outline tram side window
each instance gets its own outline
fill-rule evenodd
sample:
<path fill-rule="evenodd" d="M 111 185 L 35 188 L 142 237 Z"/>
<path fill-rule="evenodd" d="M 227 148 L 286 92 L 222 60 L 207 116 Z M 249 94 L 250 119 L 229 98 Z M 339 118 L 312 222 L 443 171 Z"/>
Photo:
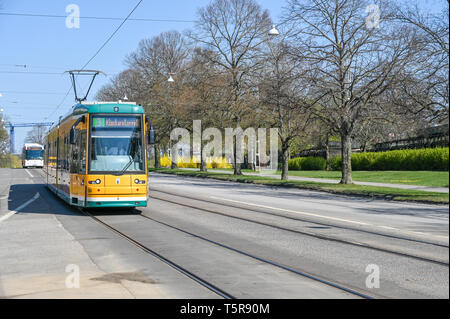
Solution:
<path fill-rule="evenodd" d="M 87 137 L 86 131 L 83 131 L 80 135 L 80 140 L 81 138 L 80 145 L 80 164 L 81 162 L 80 169 L 80 173 L 85 173 L 86 171 L 86 135 Z"/>
<path fill-rule="evenodd" d="M 48 167 L 54 167 L 54 159 L 56 155 L 55 154 L 54 148 L 54 144 L 50 137 L 49 138 L 47 148 L 47 163 Z"/>
<path fill-rule="evenodd" d="M 45 166 L 48 166 L 49 164 L 49 160 L 50 148 L 50 144 L 48 141 L 46 147 L 45 152 L 46 156 L 44 157 L 45 161 Z"/>
<path fill-rule="evenodd" d="M 75 145 L 72 145 L 72 153 L 70 169 L 70 173 L 83 174 L 86 172 L 86 131 L 76 130 L 76 141 Z"/>
<path fill-rule="evenodd" d="M 58 159 L 59 161 L 58 154 L 59 156 L 58 152 L 58 148 L 57 139 L 56 139 L 53 144 L 53 151 L 54 155 L 53 153 L 54 160 L 53 158 L 55 168 L 58 168 Z"/>
<path fill-rule="evenodd" d="M 69 159 L 69 145 L 70 147 L 69 140 L 69 136 L 67 133 L 64 137 L 64 151 L 63 168 L 66 171 L 70 170 L 69 169 L 69 163 L 68 165 Z"/>
<path fill-rule="evenodd" d="M 78 173 L 79 171 L 79 147 L 79 133 L 77 129 L 76 134 L 77 140 L 76 138 L 76 143 L 71 145 L 71 158 L 70 173 Z"/>
<path fill-rule="evenodd" d="M 64 139 L 60 137 L 57 138 L 58 148 L 58 169 L 63 169 L 64 167 L 64 146 Z"/>
<path fill-rule="evenodd" d="M 52 168 L 55 168 L 56 152 L 55 143 L 53 142 L 51 142 L 51 151 L 50 153 L 51 159 L 50 161 L 52 165 Z"/>
<path fill-rule="evenodd" d="M 48 141 L 47 150 L 47 165 L 50 166 L 51 161 L 50 156 L 51 158 L 51 143 L 52 142 Z"/>

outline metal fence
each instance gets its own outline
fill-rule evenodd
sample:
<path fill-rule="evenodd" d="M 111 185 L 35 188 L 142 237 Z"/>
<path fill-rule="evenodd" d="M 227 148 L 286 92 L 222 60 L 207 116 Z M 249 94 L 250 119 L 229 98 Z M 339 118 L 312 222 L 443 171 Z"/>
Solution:
<path fill-rule="evenodd" d="M 375 144 L 373 148 L 369 151 L 375 151 L 375 152 L 392 150 L 411 149 L 425 148 L 448 147 L 449 145 L 449 129 L 448 125 L 443 125 L 425 129 L 420 132 L 418 136 L 379 143 Z"/>
<path fill-rule="evenodd" d="M 368 152 L 377 152 L 394 150 L 426 148 L 447 147 L 449 146 L 449 127 L 447 123 L 446 125 L 436 126 L 423 129 L 419 131 L 417 136 L 413 137 L 376 143 L 373 147 L 368 148 Z M 321 157 L 325 158 L 326 154 L 325 148 L 311 148 L 313 149 L 304 150 L 292 157 Z M 341 151 L 341 143 L 333 141 L 329 145 L 330 157 L 339 156 Z M 353 152 L 359 152 L 361 151 L 358 145 L 355 142 L 352 146 Z"/>

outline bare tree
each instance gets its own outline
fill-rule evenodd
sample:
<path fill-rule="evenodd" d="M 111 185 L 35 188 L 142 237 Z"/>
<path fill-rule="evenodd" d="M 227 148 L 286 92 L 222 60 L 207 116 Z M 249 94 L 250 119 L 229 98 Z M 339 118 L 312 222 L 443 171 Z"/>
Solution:
<path fill-rule="evenodd" d="M 149 115 L 155 130 L 155 156 L 159 155 L 161 145 L 165 145 L 170 144 L 169 137 L 170 132 L 178 126 L 179 120 L 184 117 L 178 115 L 182 112 L 182 104 L 177 103 L 180 95 L 183 82 L 176 74 L 181 74 L 189 56 L 190 50 L 181 34 L 176 31 L 169 31 L 152 38 L 143 40 L 139 44 L 138 49 L 127 58 L 127 64 L 140 75 L 142 85 L 145 87 L 140 90 L 139 99 Z M 166 82 L 171 75 L 176 78 L 174 83 Z M 173 160 L 172 167 L 175 168 L 176 164 Z M 157 158 L 156 165 L 158 167 L 159 163 Z"/>
<path fill-rule="evenodd" d="M 300 59 L 294 59 L 289 52 L 289 48 L 284 41 L 279 41 L 274 43 L 268 42 L 269 51 L 264 64 L 261 70 L 259 86 L 261 92 L 260 95 L 261 107 L 265 114 L 266 121 L 270 126 L 278 128 L 279 137 L 281 141 L 282 161 L 282 170 L 281 179 L 288 180 L 288 167 L 290 155 L 290 147 L 293 140 L 300 136 L 306 136 L 308 132 L 308 128 L 312 121 L 313 117 L 309 109 L 313 102 L 305 95 L 303 78 L 302 74 L 305 70 L 303 63 Z"/>
<path fill-rule="evenodd" d="M 311 98 L 318 101 L 313 110 L 330 127 L 340 133 L 342 147 L 342 174 L 341 183 L 346 184 L 352 183 L 351 157 L 352 151 L 352 139 L 367 114 L 371 114 L 372 101 L 396 82 L 396 75 L 403 70 L 411 55 L 410 41 L 408 28 L 396 25 L 391 21 L 392 14 L 388 2 L 380 1 L 348 0 L 325 1 L 319 0 L 290 0 L 286 13 L 286 20 L 291 26 L 292 43 L 297 46 L 297 57 L 307 61 L 311 68 L 308 76 L 311 86 L 309 93 Z M 376 13 L 375 17 L 364 13 L 371 10 Z"/>
<path fill-rule="evenodd" d="M 226 100 L 226 77 L 223 75 L 215 64 L 211 62 L 212 58 L 208 56 L 216 53 L 200 48 L 193 49 L 193 55 L 182 75 L 185 79 L 183 91 L 183 102 L 186 106 L 186 117 L 191 123 L 195 120 L 201 120 L 202 127 L 215 127 L 220 126 L 220 122 L 223 117 L 224 110 L 223 105 Z M 207 171 L 206 156 L 212 155 L 204 153 L 203 141 L 203 137 L 200 135 L 200 145 L 193 145 L 195 150 L 200 149 L 200 171 Z M 186 128 L 192 128 L 191 125 Z"/>
<path fill-rule="evenodd" d="M 442 6 L 441 12 L 430 12 L 426 9 L 420 8 L 418 3 L 398 5 L 396 9 L 395 19 L 413 27 L 417 33 L 417 40 L 415 56 L 413 63 L 406 69 L 398 86 L 397 94 L 392 96 L 394 102 L 401 105 L 406 101 L 411 103 L 406 107 L 416 114 L 426 111 L 431 122 L 444 123 L 448 123 L 449 115 L 449 80 L 448 76 L 449 68 L 449 0 L 437 0 L 436 3 Z"/>
<path fill-rule="evenodd" d="M 43 126 L 39 125 L 40 126 L 34 126 L 32 130 L 28 132 L 26 137 L 25 140 L 26 143 L 35 143 L 43 145 L 45 144 L 46 128 L 47 127 Z"/>
<path fill-rule="evenodd" d="M 219 67 L 229 77 L 228 94 L 228 100 L 225 105 L 227 109 L 225 121 L 236 126 L 242 125 L 242 120 L 246 110 L 246 104 L 245 97 L 248 92 L 246 85 L 249 74 L 260 62 L 259 55 L 261 46 L 270 27 L 271 21 L 267 10 L 263 11 L 259 5 L 253 0 L 213 0 L 209 5 L 199 10 L 195 31 L 189 31 L 188 36 L 199 45 L 203 45 L 206 49 L 215 53 L 207 55 L 211 62 Z M 234 175 L 242 175 L 240 165 L 237 161 L 236 143 L 234 143 Z M 236 135 L 236 139 L 241 138 Z"/>
<path fill-rule="evenodd" d="M 113 78 L 110 83 L 102 87 L 98 92 L 96 96 L 97 100 L 108 101 L 114 101 L 123 100 L 126 98 L 131 101 L 139 102 L 142 98 L 142 95 L 145 90 L 145 86 L 141 74 L 134 69 L 128 69 L 123 71 Z"/>

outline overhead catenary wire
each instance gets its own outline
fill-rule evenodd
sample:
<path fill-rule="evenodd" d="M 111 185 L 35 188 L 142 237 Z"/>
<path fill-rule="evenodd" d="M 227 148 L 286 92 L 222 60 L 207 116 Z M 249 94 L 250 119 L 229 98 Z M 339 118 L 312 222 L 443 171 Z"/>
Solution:
<path fill-rule="evenodd" d="M 9 16 L 30 17 L 53 18 L 67 18 L 67 16 L 63 15 L 44 14 L 22 13 L 4 12 L 0 12 L 0 15 Z M 152 22 L 163 22 L 186 23 L 193 23 L 196 21 L 192 20 L 172 19 L 162 19 L 140 18 L 130 18 L 127 20 L 131 21 Z M 113 17 L 109 17 L 87 16 L 80 16 L 80 19 L 93 20 L 123 20 L 123 18 Z"/>
<path fill-rule="evenodd" d="M 66 67 L 60 66 L 49 66 L 30 64 L 14 64 L 10 63 L 8 64 L 0 63 L 0 67 L 9 68 L 13 68 L 15 73 L 16 72 L 26 72 L 24 71 L 18 71 L 17 68 L 22 69 L 30 70 L 38 69 L 55 70 L 59 70 L 62 72 L 60 73 L 56 73 L 55 71 L 55 74 L 63 74 L 64 71 L 68 70 L 69 66 L 64 66 Z M 106 73 L 118 73 L 117 69 L 114 71 L 109 71 Z M 6 70 L 4 71 L 8 71 L 10 70 Z M 44 72 L 46 71 L 41 71 Z"/>
<path fill-rule="evenodd" d="M 114 31 L 106 40 L 95 53 L 83 66 L 80 70 L 84 70 L 89 64 L 100 52 L 114 36 L 120 29 L 142 2 L 144 0 L 140 0 L 121 23 Z M 45 118 L 47 119 L 54 115 L 64 102 L 72 89 L 73 85 L 72 83 L 71 85 L 67 92 L 62 100 L 51 114 Z"/>
<path fill-rule="evenodd" d="M 14 74 L 33 75 L 63 75 L 63 73 L 59 72 L 47 72 L 29 71 L 6 71 L 0 70 L 0 74 Z M 112 73 L 105 76 L 112 76 L 116 74 L 117 73 Z"/>
<path fill-rule="evenodd" d="M 63 95 L 66 93 L 60 92 L 54 92 L 36 91 L 25 91 L 7 90 L 3 90 L 0 92 L 4 93 L 13 94 L 26 94 L 49 95 Z"/>

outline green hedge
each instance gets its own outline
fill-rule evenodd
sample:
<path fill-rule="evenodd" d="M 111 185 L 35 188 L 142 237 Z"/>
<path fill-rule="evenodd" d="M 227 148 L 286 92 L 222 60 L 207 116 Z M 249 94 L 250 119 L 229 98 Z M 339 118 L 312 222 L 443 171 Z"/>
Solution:
<path fill-rule="evenodd" d="M 359 170 L 426 170 L 445 171 L 449 171 L 449 147 L 444 148 L 438 148 L 416 149 L 400 150 L 381 152 L 374 152 L 356 153 L 352 155 L 352 170 L 358 171 Z M 312 166 L 303 166 L 302 163 L 308 159 L 307 162 L 315 162 L 309 158 L 295 158 L 289 161 L 289 169 L 296 170 L 324 170 L 326 166 L 324 164 L 313 166 L 316 168 L 308 168 Z M 342 161 L 340 156 L 330 159 L 330 165 L 333 170 L 341 170 Z M 325 163 L 324 158 L 316 158 L 318 163 Z"/>
<path fill-rule="evenodd" d="M 336 157 L 334 157 L 329 159 L 329 163 L 332 170 L 335 171 L 340 171 L 342 166 L 342 160 L 340 156 Z"/>
<path fill-rule="evenodd" d="M 289 160 L 289 170 L 325 170 L 326 168 L 326 162 L 324 158 L 320 157 L 298 157 L 300 158 L 296 158 Z"/>

